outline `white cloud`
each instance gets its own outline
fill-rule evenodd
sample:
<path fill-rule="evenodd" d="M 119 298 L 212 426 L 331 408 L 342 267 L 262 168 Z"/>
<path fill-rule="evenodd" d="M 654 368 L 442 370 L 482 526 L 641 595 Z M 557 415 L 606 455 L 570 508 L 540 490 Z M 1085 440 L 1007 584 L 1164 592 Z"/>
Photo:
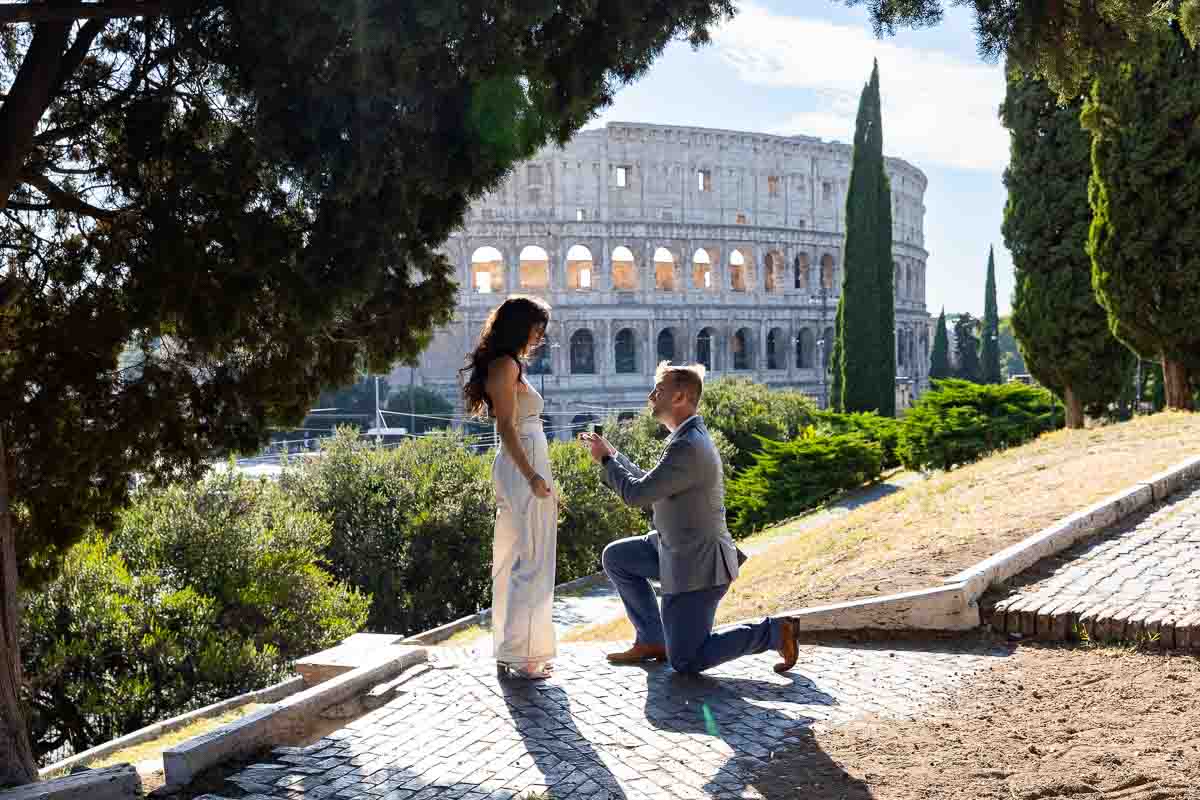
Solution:
<path fill-rule="evenodd" d="M 869 75 L 872 57 L 880 63 L 885 152 L 900 157 L 922 166 L 940 166 L 1000 172 L 1008 161 L 1008 136 L 996 113 L 1005 93 L 1002 66 L 966 61 L 941 51 L 900 46 L 895 40 L 876 40 L 869 29 L 838 25 L 819 20 L 777 15 L 745 2 L 734 19 L 714 32 L 715 50 L 748 85 L 813 91 L 814 105 L 789 115 L 772 129 L 772 133 L 813 135 L 848 142 L 852 141 L 859 94 Z"/>

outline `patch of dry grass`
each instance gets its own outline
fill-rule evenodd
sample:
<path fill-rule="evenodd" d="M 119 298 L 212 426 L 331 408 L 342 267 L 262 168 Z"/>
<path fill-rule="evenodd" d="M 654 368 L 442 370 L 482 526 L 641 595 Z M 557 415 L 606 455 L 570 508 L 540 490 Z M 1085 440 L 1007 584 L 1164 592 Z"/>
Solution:
<path fill-rule="evenodd" d="M 792 609 L 923 588 L 933 585 L 1066 516 L 1200 452 L 1200 414 L 1165 412 L 1121 424 L 1049 433 L 1032 442 L 947 473 L 939 473 L 904 490 L 860 508 L 836 520 L 801 533 L 748 562 L 722 604 L 718 624 Z M 571 631 L 565 641 L 612 641 L 632 639 L 632 629 L 623 619 Z"/>
<path fill-rule="evenodd" d="M 231 710 L 215 717 L 197 720 L 185 727 L 148 741 L 119 750 L 86 765 L 95 769 L 125 763 L 135 764 L 160 757 L 162 752 L 177 744 L 215 729 L 223 725 L 237 720 L 264 707 L 264 704 L 251 703 Z"/>

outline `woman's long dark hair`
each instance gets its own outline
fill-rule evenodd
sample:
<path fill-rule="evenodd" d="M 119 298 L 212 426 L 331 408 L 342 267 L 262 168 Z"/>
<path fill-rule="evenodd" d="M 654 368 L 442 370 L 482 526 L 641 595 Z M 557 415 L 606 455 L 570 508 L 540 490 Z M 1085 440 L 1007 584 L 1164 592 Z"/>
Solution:
<path fill-rule="evenodd" d="M 492 401 L 485 390 L 489 365 L 499 357 L 509 356 L 517 360 L 519 366 L 528 353 L 531 334 L 536 327 L 545 328 L 550 319 L 550 305 L 541 299 L 527 296 L 512 296 L 491 312 L 484 325 L 477 344 L 466 360 L 466 366 L 460 370 L 460 375 L 466 375 L 462 390 L 465 408 L 468 415 L 482 417 L 492 414 Z"/>

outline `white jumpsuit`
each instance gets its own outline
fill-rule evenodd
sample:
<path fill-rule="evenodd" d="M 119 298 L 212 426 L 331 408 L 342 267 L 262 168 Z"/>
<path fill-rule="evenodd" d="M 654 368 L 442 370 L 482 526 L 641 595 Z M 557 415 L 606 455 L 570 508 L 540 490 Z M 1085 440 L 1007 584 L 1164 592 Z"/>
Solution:
<path fill-rule="evenodd" d="M 492 622 L 494 655 L 497 661 L 530 667 L 553 658 L 556 653 L 556 641 L 552 615 L 556 560 L 557 510 L 556 494 L 546 498 L 535 497 L 527 481 L 501 443 L 492 467 L 492 477 L 497 503 L 497 515 L 494 535 L 492 576 L 493 584 Z M 517 425 L 520 444 L 531 465 L 553 487 L 548 447 L 540 416 L 544 405 L 541 395 L 522 376 L 523 390 L 517 392 Z"/>

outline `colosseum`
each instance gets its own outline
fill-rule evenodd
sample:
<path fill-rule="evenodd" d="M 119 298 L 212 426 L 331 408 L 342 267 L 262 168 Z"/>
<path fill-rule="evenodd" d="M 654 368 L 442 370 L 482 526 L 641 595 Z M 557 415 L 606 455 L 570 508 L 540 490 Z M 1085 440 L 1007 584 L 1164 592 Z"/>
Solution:
<path fill-rule="evenodd" d="M 563 432 L 608 410 L 622 411 L 643 406 L 657 361 L 702 362 L 715 375 L 743 375 L 770 386 L 800 388 L 824 406 L 828 390 L 828 364 L 841 279 L 844 213 L 852 147 L 811 137 L 617 122 L 580 133 L 564 147 L 549 147 L 518 168 L 499 188 L 470 207 L 464 228 L 449 239 L 443 250 L 457 267 L 460 292 L 455 322 L 438 333 L 416 369 L 398 368 L 392 376 L 393 386 L 422 385 L 457 400 L 457 371 L 475 341 L 486 314 L 510 292 L 546 297 L 554 309 L 547 345 L 527 371 L 545 396 L 548 422 Z M 930 320 L 925 308 L 924 173 L 904 160 L 888 158 L 893 201 L 898 404 L 903 407 L 927 385 Z"/>

